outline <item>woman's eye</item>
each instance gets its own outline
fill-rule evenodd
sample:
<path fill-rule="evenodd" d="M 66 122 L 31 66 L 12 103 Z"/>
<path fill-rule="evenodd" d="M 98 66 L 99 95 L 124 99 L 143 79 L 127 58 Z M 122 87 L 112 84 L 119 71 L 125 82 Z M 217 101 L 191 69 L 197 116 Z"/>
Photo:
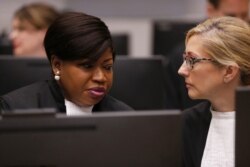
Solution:
<path fill-rule="evenodd" d="M 195 60 L 191 59 L 190 62 L 190 63 L 192 66 L 195 62 Z"/>
<path fill-rule="evenodd" d="M 191 64 L 195 64 L 197 61 L 197 59 L 192 57 L 191 59 L 190 57 L 190 62 Z"/>
<path fill-rule="evenodd" d="M 190 58 L 188 59 L 187 60 L 188 64 L 192 64 L 192 62 L 193 62 L 191 58 Z"/>
<path fill-rule="evenodd" d="M 85 63 L 81 64 L 81 66 L 87 69 L 89 69 L 93 67 L 94 65 L 90 63 Z"/>
<path fill-rule="evenodd" d="M 109 66 L 104 66 L 105 69 L 109 71 L 110 71 L 114 68 L 113 67 L 112 65 L 107 65 Z"/>

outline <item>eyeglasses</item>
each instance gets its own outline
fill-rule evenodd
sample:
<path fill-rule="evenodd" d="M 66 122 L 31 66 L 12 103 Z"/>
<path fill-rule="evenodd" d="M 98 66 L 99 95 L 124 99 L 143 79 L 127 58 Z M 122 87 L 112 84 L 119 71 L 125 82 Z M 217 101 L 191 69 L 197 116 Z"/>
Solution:
<path fill-rule="evenodd" d="M 192 52 L 192 54 L 188 52 L 186 54 L 186 51 L 183 55 L 184 60 L 186 64 L 189 69 L 193 69 L 193 68 L 196 62 L 197 63 L 201 61 L 208 61 L 215 62 L 215 60 L 208 58 L 200 58 L 196 57 L 196 54 L 195 56 Z"/>

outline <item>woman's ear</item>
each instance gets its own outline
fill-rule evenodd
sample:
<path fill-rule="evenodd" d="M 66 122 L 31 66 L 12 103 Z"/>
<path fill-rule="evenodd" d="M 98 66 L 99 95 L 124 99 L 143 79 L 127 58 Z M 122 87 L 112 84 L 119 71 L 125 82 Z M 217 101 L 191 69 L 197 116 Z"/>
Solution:
<path fill-rule="evenodd" d="M 233 80 L 237 78 L 239 75 L 239 67 L 230 65 L 231 66 L 227 66 L 226 69 L 224 77 L 223 81 L 224 79 L 224 83 L 228 83 Z"/>
<path fill-rule="evenodd" d="M 57 56 L 53 55 L 51 57 L 51 64 L 54 75 L 58 74 L 59 72 L 60 74 L 62 62 Z"/>

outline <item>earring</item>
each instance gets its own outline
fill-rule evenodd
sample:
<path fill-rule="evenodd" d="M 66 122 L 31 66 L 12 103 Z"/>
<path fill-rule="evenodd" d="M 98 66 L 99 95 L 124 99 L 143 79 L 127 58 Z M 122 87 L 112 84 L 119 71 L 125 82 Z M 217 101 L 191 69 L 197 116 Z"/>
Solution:
<path fill-rule="evenodd" d="M 225 78 L 223 79 L 224 83 L 228 83 L 228 78 Z"/>
<path fill-rule="evenodd" d="M 59 77 L 60 72 L 58 71 L 57 71 L 54 77 L 56 81 L 59 81 L 60 79 L 60 75 Z"/>

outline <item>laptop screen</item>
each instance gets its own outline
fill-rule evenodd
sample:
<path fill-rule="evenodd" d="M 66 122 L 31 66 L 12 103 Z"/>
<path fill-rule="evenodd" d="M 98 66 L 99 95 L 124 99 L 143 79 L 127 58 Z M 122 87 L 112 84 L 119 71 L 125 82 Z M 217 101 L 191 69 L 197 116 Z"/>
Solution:
<path fill-rule="evenodd" d="M 176 111 L 164 110 L 160 111 L 123 112 L 116 112 L 98 113 L 88 116 L 73 117 L 62 115 L 55 115 L 46 113 L 46 115 L 38 114 L 26 114 L 26 116 L 3 116 L 0 122 L 0 166 L 17 167 L 25 166 L 34 167 L 57 167 L 88 166 L 101 167 L 105 166 L 112 167 L 126 167 L 130 166 L 143 167 L 153 167 L 180 166 L 180 142 L 181 138 L 180 125 L 180 111 Z"/>
<path fill-rule="evenodd" d="M 235 153 L 236 161 L 236 167 L 249 166 L 250 166 L 249 156 L 250 154 L 250 129 L 249 131 L 250 123 L 250 87 L 241 87 L 236 90 L 236 149 Z"/>

